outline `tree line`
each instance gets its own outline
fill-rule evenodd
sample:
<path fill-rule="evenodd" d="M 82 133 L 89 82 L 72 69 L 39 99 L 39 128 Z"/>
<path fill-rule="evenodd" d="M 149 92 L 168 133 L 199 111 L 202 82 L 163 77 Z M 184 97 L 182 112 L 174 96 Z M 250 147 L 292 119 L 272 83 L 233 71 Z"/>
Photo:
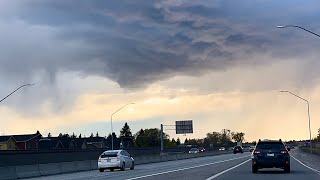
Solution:
<path fill-rule="evenodd" d="M 233 145 L 237 142 L 242 142 L 245 140 L 244 135 L 245 137 L 245 133 L 241 132 L 233 132 L 229 129 L 224 129 L 220 132 L 215 132 L 207 133 L 205 138 L 195 139 L 185 139 L 184 144 L 194 145 L 206 147 L 225 146 L 229 146 Z"/>
<path fill-rule="evenodd" d="M 224 129 L 220 132 L 211 132 L 206 134 L 206 137 L 198 139 L 187 139 L 182 143 L 180 138 L 174 139 L 175 138 L 170 139 L 169 135 L 164 132 L 163 131 L 164 147 L 171 148 L 179 146 L 182 144 L 187 145 L 200 146 L 206 147 L 223 146 L 233 145 L 236 142 L 243 142 L 244 140 L 245 133 L 241 132 L 233 132 L 228 129 Z M 131 147 L 139 147 L 143 148 L 154 147 L 159 147 L 161 142 L 160 141 L 160 136 L 161 132 L 159 128 L 140 129 L 137 133 L 133 134 L 127 122 L 126 122 L 120 131 L 119 137 L 114 132 L 113 134 L 109 133 L 108 136 L 104 137 L 106 141 L 110 143 L 113 135 L 114 145 L 120 144 L 124 142 L 129 143 Z M 73 133 L 72 135 L 60 133 L 58 137 L 75 138 L 81 138 L 84 137 L 80 134 L 78 136 Z M 95 134 L 91 133 L 90 137 L 100 137 L 98 132 Z M 49 133 L 47 137 L 51 137 L 51 133 Z"/>

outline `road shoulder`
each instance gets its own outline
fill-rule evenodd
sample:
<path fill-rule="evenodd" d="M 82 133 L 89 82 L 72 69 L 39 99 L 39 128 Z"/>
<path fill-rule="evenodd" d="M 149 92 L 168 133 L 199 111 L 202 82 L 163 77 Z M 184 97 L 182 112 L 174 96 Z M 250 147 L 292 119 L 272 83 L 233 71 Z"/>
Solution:
<path fill-rule="evenodd" d="M 306 165 L 312 168 L 318 170 L 316 171 L 320 171 L 320 156 L 304 152 L 299 149 L 293 149 L 290 153 L 291 155 Z"/>

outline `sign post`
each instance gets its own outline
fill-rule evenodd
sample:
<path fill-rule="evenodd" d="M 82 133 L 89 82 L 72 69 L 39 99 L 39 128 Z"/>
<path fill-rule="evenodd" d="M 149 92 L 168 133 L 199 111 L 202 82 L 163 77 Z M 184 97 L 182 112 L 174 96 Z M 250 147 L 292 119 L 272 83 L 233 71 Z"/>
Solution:
<path fill-rule="evenodd" d="M 193 133 L 193 125 L 192 120 L 185 120 L 183 121 L 177 121 L 176 120 L 175 125 L 165 125 L 161 124 L 160 130 L 160 134 L 161 154 L 163 154 L 164 146 L 164 139 L 163 134 L 164 136 L 163 130 L 164 130 L 163 126 L 175 126 L 175 129 L 169 129 L 172 130 L 176 130 L 176 134 L 184 134 Z"/>

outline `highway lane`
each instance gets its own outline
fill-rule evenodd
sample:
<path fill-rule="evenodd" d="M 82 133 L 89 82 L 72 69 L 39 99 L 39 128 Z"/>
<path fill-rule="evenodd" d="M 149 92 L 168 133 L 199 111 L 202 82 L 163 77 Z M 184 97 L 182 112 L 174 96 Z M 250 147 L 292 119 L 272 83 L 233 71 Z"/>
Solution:
<path fill-rule="evenodd" d="M 82 172 L 66 174 L 55 175 L 36 178 L 31 178 L 34 180 L 54 180 L 58 179 L 69 180 L 86 180 L 91 179 L 89 180 L 112 179 L 127 179 L 146 176 L 159 173 L 162 173 L 162 175 L 166 175 L 174 174 L 191 170 L 196 171 L 196 169 L 200 169 L 212 165 L 216 165 L 217 169 L 217 173 L 219 170 L 223 170 L 223 166 L 220 167 L 221 164 L 230 163 L 232 165 L 242 161 L 250 158 L 250 153 L 245 153 L 241 154 L 227 154 L 212 156 L 188 159 L 176 161 L 172 161 L 157 163 L 137 165 L 134 170 L 118 171 L 111 172 L 107 170 L 101 174 L 98 170 Z"/>
<path fill-rule="evenodd" d="M 219 180 L 236 179 L 256 179 L 260 180 L 265 179 L 280 180 L 284 180 L 288 179 L 293 180 L 303 179 L 308 180 L 320 180 L 320 174 L 313 171 L 302 165 L 297 161 L 291 157 L 291 168 L 292 172 L 290 174 L 286 174 L 280 169 L 263 169 L 257 174 L 251 174 L 250 153 L 245 153 L 243 154 L 229 154 L 183 160 L 149 164 L 136 166 L 135 170 L 118 171 L 112 172 L 107 171 L 103 173 L 96 171 L 92 171 L 75 173 L 58 175 L 36 178 L 33 180 L 47 179 L 45 180 L 56 179 L 73 180 L 77 179 L 81 180 L 90 179 L 90 180 L 115 179 L 115 180 L 120 179 L 132 180 L 139 179 L 149 180 L 154 179 L 158 180 L 167 179 L 180 179 L 191 180 L 200 179 L 206 180 L 215 179 Z"/>
<path fill-rule="evenodd" d="M 262 169 L 256 174 L 252 174 L 251 171 L 251 162 L 248 162 L 239 167 L 232 170 L 214 179 L 216 180 L 224 180 L 235 179 L 258 180 L 270 179 L 275 180 L 319 180 L 320 178 L 320 174 L 318 174 L 311 170 L 305 167 L 292 158 L 291 159 L 291 173 L 286 173 L 281 169 Z M 210 178 L 207 179 L 210 180 Z"/>

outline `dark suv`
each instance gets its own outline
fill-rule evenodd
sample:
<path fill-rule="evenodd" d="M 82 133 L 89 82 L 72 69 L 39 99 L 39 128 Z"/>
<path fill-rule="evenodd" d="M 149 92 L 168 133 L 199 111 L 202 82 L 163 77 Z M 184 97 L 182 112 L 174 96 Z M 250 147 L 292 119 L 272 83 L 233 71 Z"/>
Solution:
<path fill-rule="evenodd" d="M 243 148 L 240 146 L 236 146 L 233 148 L 233 152 L 234 154 L 239 153 L 243 153 Z"/>
<path fill-rule="evenodd" d="M 258 169 L 265 168 L 283 168 L 286 173 L 290 173 L 290 156 L 288 151 L 283 143 L 280 138 L 280 140 L 259 140 L 253 152 L 252 153 L 252 172 L 257 174 L 258 170 Z"/>

